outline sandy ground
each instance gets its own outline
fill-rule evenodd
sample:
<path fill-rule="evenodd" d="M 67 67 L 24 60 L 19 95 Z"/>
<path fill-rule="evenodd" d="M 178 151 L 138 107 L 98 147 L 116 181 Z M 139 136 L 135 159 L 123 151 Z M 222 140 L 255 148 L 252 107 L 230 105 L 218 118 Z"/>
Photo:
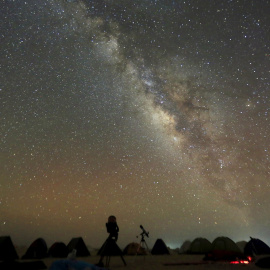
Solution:
<path fill-rule="evenodd" d="M 258 269 L 256 270 L 262 269 L 258 267 L 253 263 L 246 265 L 233 265 L 227 262 L 206 262 L 202 260 L 203 256 L 191 255 L 162 255 L 158 256 L 150 255 L 145 256 L 124 256 L 127 266 L 124 265 L 120 257 L 111 257 L 109 269 L 114 270 L 153 270 L 151 269 L 160 270 L 165 270 L 190 269 L 188 270 L 195 269 L 233 269 L 237 270 L 240 269 Z M 98 256 L 91 256 L 84 258 L 77 258 L 80 260 L 95 264 L 98 262 L 99 258 Z M 45 264 L 49 267 L 54 260 L 55 259 L 44 259 Z M 173 265 L 164 265 L 166 264 L 175 264 Z M 187 263 L 187 265 L 184 264 Z"/>
<path fill-rule="evenodd" d="M 108 269 L 115 270 L 175 270 L 180 269 L 184 270 L 189 269 L 189 270 L 194 269 L 198 270 L 207 269 L 216 269 L 231 270 L 258 269 L 256 270 L 263 269 L 255 266 L 255 261 L 247 265 L 242 264 L 238 265 L 231 264 L 228 262 L 217 262 L 203 261 L 203 255 L 185 255 L 174 254 L 170 255 L 161 255 L 131 256 L 124 256 L 127 265 L 125 266 L 120 256 L 112 256 L 110 259 L 110 263 Z M 98 263 L 100 257 L 96 255 L 90 251 L 93 255 L 86 257 L 79 257 L 75 259 L 86 262 L 93 264 Z M 47 265 L 48 269 L 54 261 L 58 260 L 62 260 L 62 258 L 46 258 L 41 260 Z M 22 248 L 18 250 L 18 255 L 20 256 L 24 254 Z M 170 264 L 172 265 L 165 265 Z M 105 264 L 105 258 L 104 261 Z"/>

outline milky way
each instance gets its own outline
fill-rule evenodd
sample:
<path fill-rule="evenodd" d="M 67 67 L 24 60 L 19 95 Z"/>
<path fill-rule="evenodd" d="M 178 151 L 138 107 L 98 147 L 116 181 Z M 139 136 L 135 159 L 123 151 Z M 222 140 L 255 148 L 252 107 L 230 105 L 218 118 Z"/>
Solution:
<path fill-rule="evenodd" d="M 1 235 L 10 235 L 17 244 L 30 244 L 36 237 L 42 237 L 49 243 L 56 241 L 68 242 L 74 236 L 82 236 L 89 245 L 99 247 L 107 236 L 104 224 L 110 214 L 116 215 L 120 229 L 119 242 L 122 246 L 137 240 L 141 224 L 150 231 L 149 246 L 159 237 L 172 247 L 178 247 L 186 240 L 201 236 L 212 240 L 218 236 L 227 236 L 236 241 L 248 240 L 251 235 L 270 243 L 268 206 L 270 202 L 269 123 L 270 53 L 268 1 L 239 0 L 229 1 L 200 0 L 177 1 L 80 0 L 22 1 L 3 1 L 1 8 L 1 85 L 0 132 L 1 160 L 0 187 Z"/>

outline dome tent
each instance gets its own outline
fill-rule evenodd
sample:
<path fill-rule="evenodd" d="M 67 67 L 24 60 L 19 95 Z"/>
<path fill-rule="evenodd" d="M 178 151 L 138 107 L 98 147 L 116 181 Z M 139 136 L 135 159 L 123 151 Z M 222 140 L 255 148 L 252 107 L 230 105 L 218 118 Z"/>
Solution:
<path fill-rule="evenodd" d="M 244 253 L 244 249 L 247 243 L 247 241 L 243 241 L 245 240 L 236 242 L 236 244 L 239 248 L 241 251 L 242 252 Z"/>
<path fill-rule="evenodd" d="M 183 254 L 187 253 L 190 247 L 191 243 L 191 241 L 190 240 L 186 240 L 181 246 L 179 252 L 179 254 Z"/>
<path fill-rule="evenodd" d="M 211 247 L 211 251 L 216 250 L 230 251 L 237 252 L 241 253 L 241 251 L 239 247 L 238 247 L 234 241 L 227 237 L 225 237 L 221 236 L 223 237 L 218 237 L 212 242 Z"/>
<path fill-rule="evenodd" d="M 134 243 L 134 242 L 129 244 L 124 248 L 123 253 L 125 255 L 147 255 L 147 253 L 145 249 L 146 248 L 144 248 L 138 243 Z"/>
<path fill-rule="evenodd" d="M 192 241 L 188 250 L 187 253 L 192 254 L 204 254 L 208 253 L 211 249 L 211 242 L 205 238 L 204 238 L 198 237 L 200 238 L 197 238 Z"/>
<path fill-rule="evenodd" d="M 68 253 L 68 249 L 66 245 L 62 242 L 56 242 L 49 248 L 48 255 L 55 258 L 63 258 L 67 257 Z"/>
<path fill-rule="evenodd" d="M 47 245 L 44 239 L 42 238 L 38 238 L 30 245 L 25 254 L 25 255 L 22 256 L 22 259 L 41 259 L 47 257 L 48 257 L 47 250 Z"/>
<path fill-rule="evenodd" d="M 235 260 L 240 258 L 242 259 L 246 259 L 246 258 L 234 241 L 227 237 L 217 237 L 212 243 L 210 252 L 206 254 L 204 260 L 212 260 L 216 261 L 221 260 L 225 260 L 230 261 Z"/>

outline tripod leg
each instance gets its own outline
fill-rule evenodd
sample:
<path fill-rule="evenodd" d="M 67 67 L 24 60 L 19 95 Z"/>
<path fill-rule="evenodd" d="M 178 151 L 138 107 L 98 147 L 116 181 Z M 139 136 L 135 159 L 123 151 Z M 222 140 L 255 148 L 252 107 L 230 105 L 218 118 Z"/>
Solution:
<path fill-rule="evenodd" d="M 150 254 L 150 251 L 146 242 L 144 242 L 144 243 L 149 254 Z"/>
<path fill-rule="evenodd" d="M 108 244 L 109 243 L 109 239 L 108 237 L 102 246 L 100 250 L 100 257 L 101 255 L 98 265 L 101 266 L 103 265 L 103 260 L 105 256 L 105 252 Z"/>
<path fill-rule="evenodd" d="M 104 266 L 109 267 L 110 261 L 110 256 L 107 256 L 106 259 L 106 265 Z"/>
<path fill-rule="evenodd" d="M 103 260 L 104 256 L 101 256 L 99 261 L 97 265 L 98 266 L 103 266 Z"/>
<path fill-rule="evenodd" d="M 121 255 L 120 255 L 123 262 L 125 266 L 127 265 L 125 259 L 124 261 L 124 257 Z"/>

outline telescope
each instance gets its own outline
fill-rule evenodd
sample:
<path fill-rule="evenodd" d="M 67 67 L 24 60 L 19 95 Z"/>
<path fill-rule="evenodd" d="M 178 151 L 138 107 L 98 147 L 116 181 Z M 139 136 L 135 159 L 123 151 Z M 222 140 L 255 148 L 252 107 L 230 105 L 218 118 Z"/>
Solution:
<path fill-rule="evenodd" d="M 146 231 L 142 225 L 140 225 L 141 230 L 142 228 L 142 233 L 140 234 L 141 236 L 141 240 L 137 250 L 137 253 L 135 254 L 138 254 L 140 250 L 141 246 L 144 250 L 145 248 L 148 252 L 149 254 L 150 252 L 150 251 L 146 242 L 144 238 L 144 236 L 147 236 L 149 239 L 149 232 Z M 137 237 L 138 239 L 138 236 Z"/>
<path fill-rule="evenodd" d="M 142 225 L 140 225 L 140 227 L 142 230 L 143 231 L 141 235 L 144 236 L 142 235 L 146 235 L 149 239 L 149 232 L 146 232 L 146 231 Z"/>

